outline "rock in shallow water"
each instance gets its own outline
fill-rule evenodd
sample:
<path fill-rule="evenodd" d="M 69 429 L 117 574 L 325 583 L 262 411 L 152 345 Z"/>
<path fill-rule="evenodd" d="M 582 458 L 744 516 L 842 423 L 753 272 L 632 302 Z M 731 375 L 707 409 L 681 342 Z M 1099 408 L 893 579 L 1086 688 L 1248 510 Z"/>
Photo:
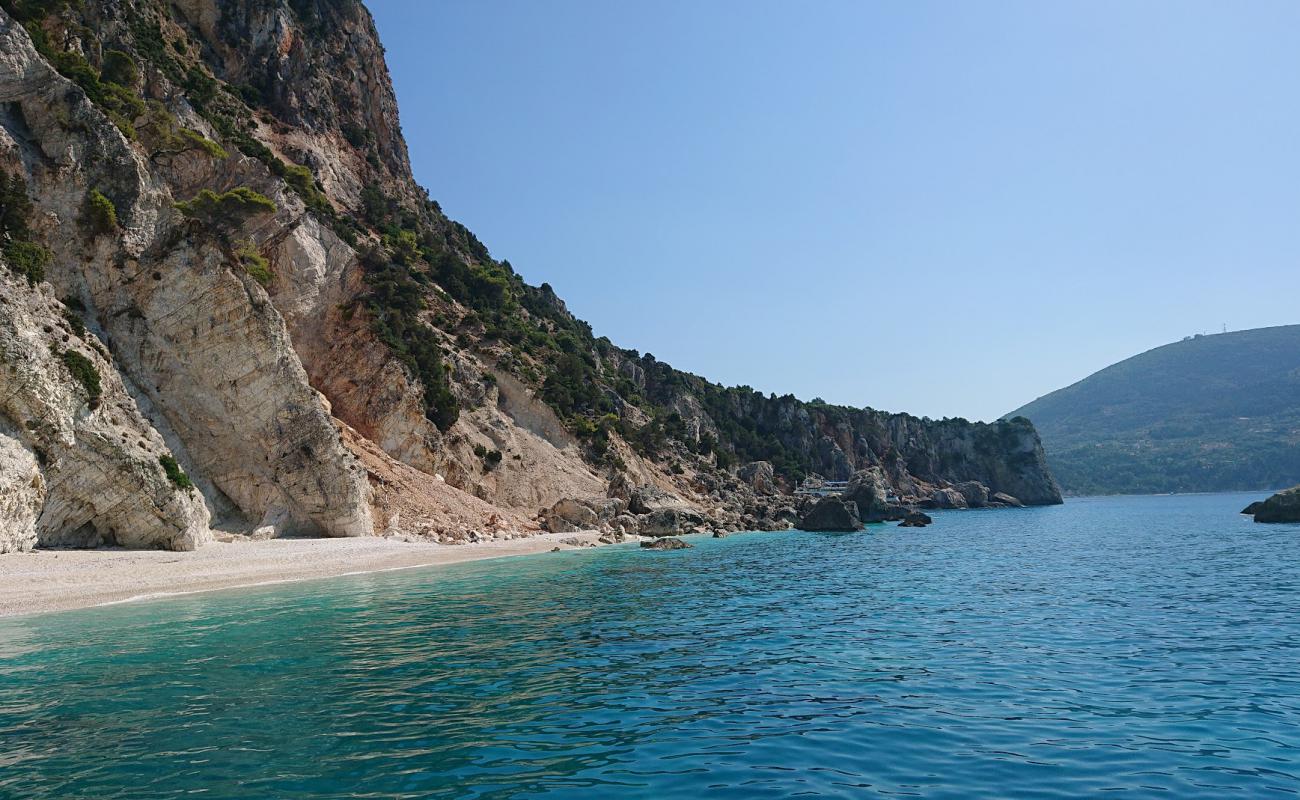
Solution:
<path fill-rule="evenodd" d="M 932 523 L 932 518 L 923 512 L 916 510 L 911 510 L 906 513 L 903 519 L 899 524 L 899 527 L 924 527 Z"/>
<path fill-rule="evenodd" d="M 809 510 L 801 520 L 799 526 L 801 530 L 830 532 L 862 530 L 863 525 L 859 517 L 857 503 L 850 501 L 846 501 L 836 497 L 825 497 Z"/>
<path fill-rule="evenodd" d="M 686 549 L 694 546 L 678 538 L 667 537 L 657 539 L 653 541 L 646 541 L 641 543 L 641 548 L 662 551 Z"/>

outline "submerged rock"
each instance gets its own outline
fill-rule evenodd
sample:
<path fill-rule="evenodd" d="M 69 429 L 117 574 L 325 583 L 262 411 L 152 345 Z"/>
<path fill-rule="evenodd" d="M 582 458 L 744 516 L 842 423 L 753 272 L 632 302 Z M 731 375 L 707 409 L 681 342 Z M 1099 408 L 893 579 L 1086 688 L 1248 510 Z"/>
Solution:
<path fill-rule="evenodd" d="M 662 551 L 686 549 L 694 546 L 680 539 L 671 537 L 667 537 L 657 539 L 653 541 L 645 541 L 641 543 L 641 548 Z"/>

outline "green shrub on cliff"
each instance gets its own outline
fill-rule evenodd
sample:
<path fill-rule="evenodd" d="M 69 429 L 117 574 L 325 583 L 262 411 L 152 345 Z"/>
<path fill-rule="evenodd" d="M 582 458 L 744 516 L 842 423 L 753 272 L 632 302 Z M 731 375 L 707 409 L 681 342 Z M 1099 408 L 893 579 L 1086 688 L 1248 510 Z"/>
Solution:
<path fill-rule="evenodd" d="M 139 69 L 131 55 L 119 50 L 109 50 L 104 54 L 103 65 L 100 76 L 101 81 L 113 83 L 125 87 L 133 87 L 138 83 L 140 76 Z"/>
<path fill-rule="evenodd" d="M 5 243 L 3 249 L 6 261 L 11 270 L 25 277 L 29 284 L 33 285 L 45 279 L 45 269 L 51 259 L 51 254 L 49 250 L 38 244 L 29 241 L 17 240 L 12 240 Z"/>
<path fill-rule="evenodd" d="M 63 352 L 61 359 L 71 374 L 82 386 L 87 394 L 88 404 L 91 409 L 98 407 L 102 394 L 102 389 L 99 373 L 91 361 L 76 351 L 69 350 Z"/>
<path fill-rule="evenodd" d="M 184 471 L 183 471 L 174 457 L 168 454 L 164 454 L 159 457 L 159 462 L 167 477 L 171 482 L 175 486 L 179 489 L 188 490 L 193 487 L 192 481 Z"/>
<path fill-rule="evenodd" d="M 120 227 L 115 206 L 112 200 L 95 188 L 88 192 L 85 203 L 86 220 L 91 230 L 97 234 L 108 234 L 116 231 Z"/>
<path fill-rule="evenodd" d="M 271 271 L 269 262 L 256 248 L 251 242 L 244 244 L 234 252 L 244 270 L 260 284 L 265 287 L 269 285 L 274 277 Z"/>
<path fill-rule="evenodd" d="M 236 228 L 250 218 L 261 214 L 274 213 L 277 209 L 276 204 L 264 195 L 246 187 L 238 187 L 220 195 L 206 188 L 189 201 L 175 202 L 173 206 L 187 218 L 201 223 L 220 232 L 225 232 Z"/>

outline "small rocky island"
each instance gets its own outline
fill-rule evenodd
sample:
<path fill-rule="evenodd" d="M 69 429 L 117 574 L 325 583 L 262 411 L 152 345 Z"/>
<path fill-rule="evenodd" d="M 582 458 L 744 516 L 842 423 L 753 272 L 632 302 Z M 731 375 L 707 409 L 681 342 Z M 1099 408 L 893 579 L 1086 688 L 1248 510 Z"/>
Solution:
<path fill-rule="evenodd" d="M 1256 523 L 1277 523 L 1300 522 L 1300 485 L 1275 493 L 1266 500 L 1252 503 L 1243 510 L 1243 514 L 1252 515 Z"/>

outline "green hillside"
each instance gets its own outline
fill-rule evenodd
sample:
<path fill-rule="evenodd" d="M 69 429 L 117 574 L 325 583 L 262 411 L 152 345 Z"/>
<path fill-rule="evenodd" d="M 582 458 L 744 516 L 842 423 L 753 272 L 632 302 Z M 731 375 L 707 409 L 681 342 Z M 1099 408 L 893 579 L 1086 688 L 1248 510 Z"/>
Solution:
<path fill-rule="evenodd" d="M 1195 337 L 1157 348 L 1108 367 L 1072 385 L 1035 400 L 1007 416 L 1027 416 L 1039 430 L 1050 465 L 1065 492 L 1075 494 L 1182 492 L 1273 488 L 1300 483 L 1300 324 Z"/>

